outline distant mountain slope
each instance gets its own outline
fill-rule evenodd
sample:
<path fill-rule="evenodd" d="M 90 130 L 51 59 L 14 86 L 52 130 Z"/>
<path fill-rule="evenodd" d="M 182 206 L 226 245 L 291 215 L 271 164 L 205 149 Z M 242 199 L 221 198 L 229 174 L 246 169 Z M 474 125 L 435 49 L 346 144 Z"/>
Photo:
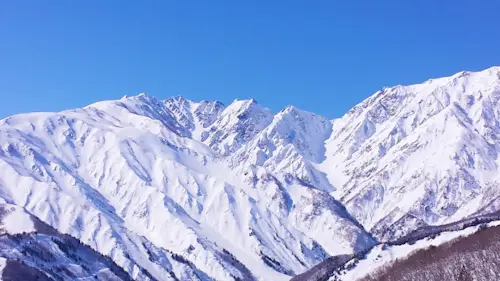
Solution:
<path fill-rule="evenodd" d="M 0 120 L 0 198 L 4 202 L 26 210 L 61 233 L 69 234 L 103 255 L 108 256 L 136 280 L 285 280 L 316 265 L 330 256 L 342 256 L 364 251 L 379 242 L 398 239 L 422 227 L 454 222 L 471 216 L 499 211 L 498 161 L 500 122 L 500 68 L 495 67 L 476 73 L 462 72 L 450 77 L 431 80 L 418 85 L 384 88 L 351 110 L 342 118 L 331 120 L 290 106 L 275 114 L 254 100 L 236 100 L 227 106 L 215 101 L 190 101 L 181 97 L 160 100 L 145 94 L 92 104 L 84 108 L 52 113 L 32 113 L 16 115 Z"/>
<path fill-rule="evenodd" d="M 336 189 L 334 195 L 362 225 L 381 240 L 387 240 L 401 236 L 420 226 L 451 222 L 479 212 L 498 210 L 498 199 L 500 194 L 498 166 L 500 123 L 500 67 L 494 67 L 480 72 L 462 72 L 446 78 L 432 79 L 417 85 L 385 88 L 352 109 L 343 117 L 334 122 L 333 133 L 326 145 L 327 158 L 321 166 Z"/>
<path fill-rule="evenodd" d="M 18 207 L 6 204 L 1 204 L 0 209 L 2 228 L 0 236 L 0 262 L 2 266 L 1 280 L 31 281 L 38 280 L 70 280 L 90 278 L 94 280 L 133 280 L 123 269 L 119 267 L 108 257 L 104 257 L 79 241 L 71 236 L 62 234 L 34 217 L 28 214 Z"/>

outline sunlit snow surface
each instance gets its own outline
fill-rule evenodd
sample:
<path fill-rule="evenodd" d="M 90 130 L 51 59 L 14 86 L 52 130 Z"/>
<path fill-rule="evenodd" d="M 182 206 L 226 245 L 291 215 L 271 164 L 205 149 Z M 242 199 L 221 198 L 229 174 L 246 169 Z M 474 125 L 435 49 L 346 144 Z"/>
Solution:
<path fill-rule="evenodd" d="M 6 206 L 1 208 L 5 208 L 4 212 L 1 216 L 0 228 L 2 233 L 16 234 L 35 231 L 34 223 L 29 215 L 21 208 L 14 205 L 4 205 Z"/>
<path fill-rule="evenodd" d="M 331 120 L 290 106 L 275 115 L 254 100 L 236 101 L 226 107 L 218 102 L 192 102 L 179 97 L 161 101 L 145 94 L 92 104 L 84 108 L 56 113 L 34 113 L 11 116 L 0 121 L 0 197 L 8 203 L 22 207 L 61 232 L 72 235 L 101 253 L 110 257 L 138 280 L 148 280 L 141 267 L 158 280 L 288 280 L 290 276 L 304 271 L 327 257 L 362 250 L 374 244 L 374 236 L 382 240 L 400 236 L 421 225 L 448 222 L 476 213 L 498 209 L 498 148 L 500 86 L 499 68 L 493 68 L 477 73 L 462 73 L 413 86 L 384 88 L 339 119 Z"/>

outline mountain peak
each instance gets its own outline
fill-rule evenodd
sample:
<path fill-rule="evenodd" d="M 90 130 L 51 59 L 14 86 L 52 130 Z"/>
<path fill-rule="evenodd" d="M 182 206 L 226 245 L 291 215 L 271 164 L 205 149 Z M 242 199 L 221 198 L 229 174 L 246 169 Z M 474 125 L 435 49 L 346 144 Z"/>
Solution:
<path fill-rule="evenodd" d="M 299 110 L 299 109 L 292 105 L 289 105 L 285 107 L 281 112 L 293 112 Z"/>
<path fill-rule="evenodd" d="M 89 105 L 99 110 L 70 110 L 57 113 L 23 114 L 0 121 L 0 201 L 15 205 L 46 222 L 60 232 L 69 233 L 114 260 L 137 280 L 286 280 L 332 255 L 352 254 L 376 243 L 373 237 L 383 241 L 396 239 L 423 227 L 452 222 L 500 210 L 500 88 L 499 67 L 479 72 L 465 72 L 415 85 L 385 87 L 333 122 L 318 115 L 289 106 L 275 114 L 252 99 L 234 101 L 226 107 L 216 101 L 191 101 L 179 96 L 162 101 L 145 94 Z M 17 221 L 30 228 L 34 227 L 13 212 L 4 218 L 15 228 Z M 18 255 L 23 259 L 30 259 L 31 255 Z"/>
<path fill-rule="evenodd" d="M 155 97 L 148 94 L 144 92 L 142 92 L 136 95 L 131 95 L 133 96 L 126 95 L 122 97 L 122 100 L 128 100 L 132 99 L 137 100 L 156 100 L 156 98 Z"/>
<path fill-rule="evenodd" d="M 139 93 L 135 95 L 127 95 L 121 96 L 123 97 L 119 100 L 137 99 L 143 98 L 149 96 L 147 93 L 143 92 Z"/>
<path fill-rule="evenodd" d="M 273 118 L 273 114 L 270 110 L 259 105 L 253 98 L 249 100 L 235 100 L 222 111 L 218 120 L 211 126 L 210 130 L 204 133 L 202 140 L 210 146 L 220 152 L 224 155 L 228 155 L 240 148 L 242 144 L 252 139 L 258 133 L 270 124 Z"/>
<path fill-rule="evenodd" d="M 177 95 L 166 99 L 164 102 L 169 102 L 169 101 L 173 102 L 182 103 L 187 103 L 191 104 L 192 103 L 197 103 L 193 101 L 188 99 L 181 95 Z"/>
<path fill-rule="evenodd" d="M 257 103 L 258 102 L 254 99 L 250 99 L 242 100 L 235 99 L 232 103 L 228 105 L 228 111 L 229 109 L 237 111 L 242 111 L 247 110 L 252 107 L 261 107 L 261 105 Z"/>

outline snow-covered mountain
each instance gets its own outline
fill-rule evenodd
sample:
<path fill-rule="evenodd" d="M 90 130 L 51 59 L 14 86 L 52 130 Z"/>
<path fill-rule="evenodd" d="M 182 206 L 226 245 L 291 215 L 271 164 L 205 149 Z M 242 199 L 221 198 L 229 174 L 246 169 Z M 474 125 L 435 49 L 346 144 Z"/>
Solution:
<path fill-rule="evenodd" d="M 226 106 L 216 101 L 195 102 L 179 97 L 162 100 L 143 94 L 114 101 L 102 101 L 83 108 L 55 113 L 35 113 L 16 115 L 0 120 L 0 197 L 4 203 L 17 206 L 62 233 L 71 235 L 101 254 L 108 256 L 136 280 L 287 280 L 333 255 L 338 256 L 364 250 L 381 240 L 394 239 L 422 226 L 452 222 L 476 214 L 499 210 L 498 165 L 500 115 L 500 67 L 473 73 L 463 72 L 446 78 L 434 79 L 418 85 L 384 88 L 351 110 L 341 118 L 332 120 L 289 106 L 275 115 L 254 100 L 237 100 Z"/>
<path fill-rule="evenodd" d="M 379 239 L 386 240 L 400 236 L 419 226 L 452 222 L 473 214 L 497 210 L 500 203 L 497 199 L 500 194 L 498 163 L 500 124 L 500 67 L 494 67 L 477 73 L 461 72 L 449 77 L 429 80 L 419 85 L 385 88 L 358 105 L 334 123 L 334 132 L 326 145 L 327 160 L 321 165 L 336 190 L 333 195 L 342 202 L 353 216 Z"/>
<path fill-rule="evenodd" d="M 123 269 L 118 266 L 109 258 L 101 255 L 71 236 L 62 234 L 33 216 L 18 206 L 2 203 L 0 207 L 0 280 L 23 280 L 27 281 L 36 280 L 99 280 L 105 281 L 116 280 L 134 280 Z"/>

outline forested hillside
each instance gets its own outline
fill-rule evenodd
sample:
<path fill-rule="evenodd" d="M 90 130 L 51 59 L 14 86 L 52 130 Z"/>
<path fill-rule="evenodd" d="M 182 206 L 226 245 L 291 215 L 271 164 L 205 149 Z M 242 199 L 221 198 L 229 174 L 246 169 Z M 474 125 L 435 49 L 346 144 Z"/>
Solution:
<path fill-rule="evenodd" d="M 360 281 L 435 281 L 441 280 L 460 281 L 485 281 L 500 280 L 500 226 L 483 229 L 471 236 L 459 238 L 439 246 L 431 246 L 430 248 L 417 251 L 405 258 L 397 260 L 394 262 L 361 279 Z"/>

